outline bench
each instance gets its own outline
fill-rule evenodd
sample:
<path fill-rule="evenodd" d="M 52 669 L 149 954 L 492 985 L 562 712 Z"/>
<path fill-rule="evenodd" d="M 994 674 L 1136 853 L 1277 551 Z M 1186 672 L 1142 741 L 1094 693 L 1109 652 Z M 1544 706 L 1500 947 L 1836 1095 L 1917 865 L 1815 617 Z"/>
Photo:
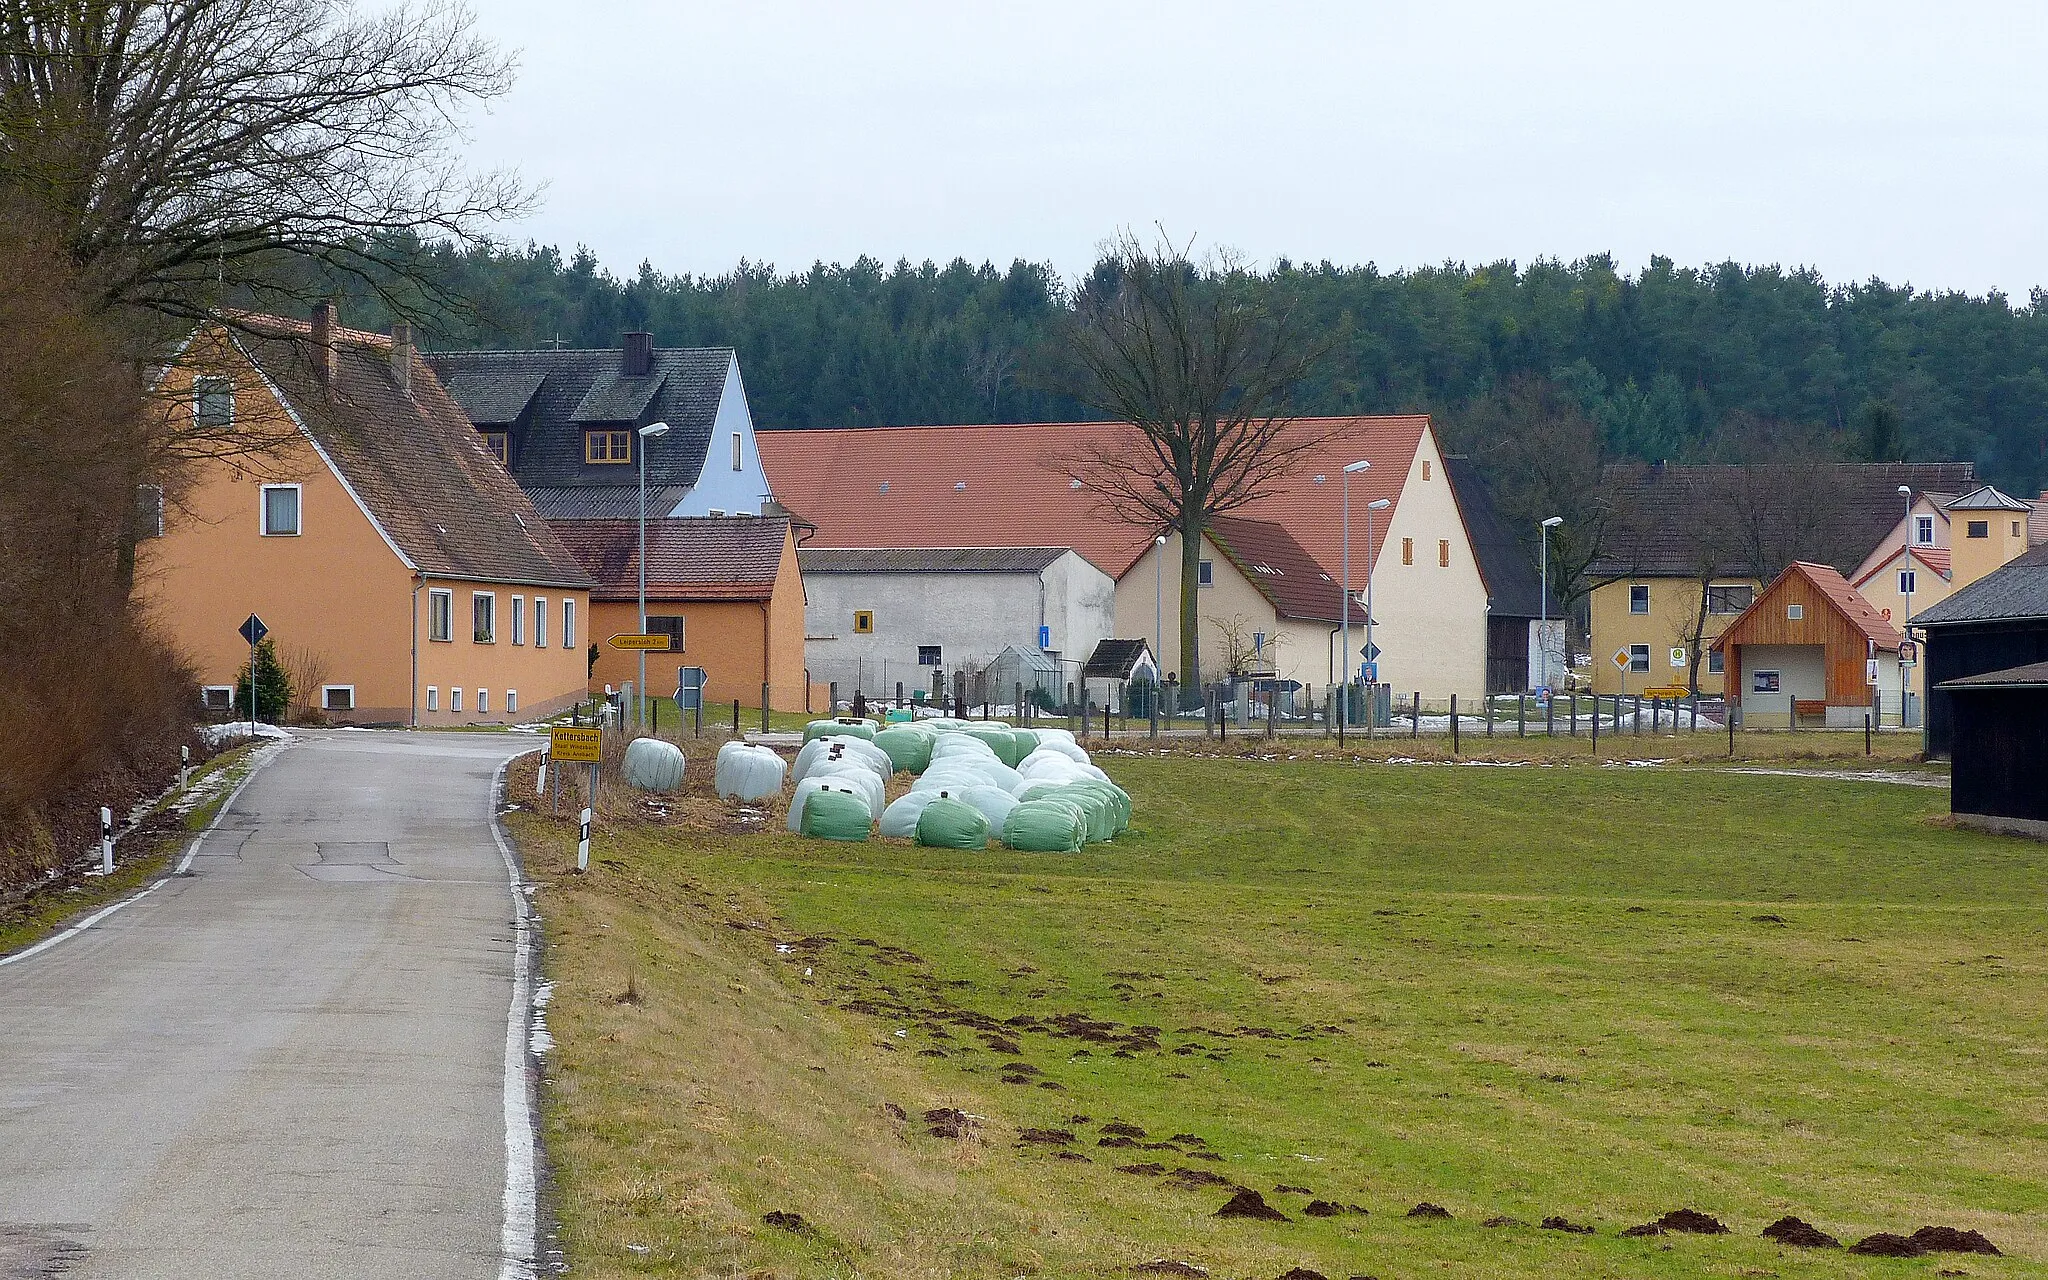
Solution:
<path fill-rule="evenodd" d="M 1802 719 L 1813 718 L 1825 719 L 1827 713 L 1828 705 L 1824 699 L 1818 700 L 1794 699 L 1795 716 Z"/>

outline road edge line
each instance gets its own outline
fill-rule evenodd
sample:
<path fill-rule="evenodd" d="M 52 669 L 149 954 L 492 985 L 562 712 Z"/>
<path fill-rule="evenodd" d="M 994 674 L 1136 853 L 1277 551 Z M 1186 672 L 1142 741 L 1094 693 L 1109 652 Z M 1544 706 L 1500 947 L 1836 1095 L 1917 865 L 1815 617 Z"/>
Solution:
<path fill-rule="evenodd" d="M 533 988 L 532 955 L 533 913 L 525 897 L 522 872 L 502 825 L 502 806 L 509 765 L 537 752 L 538 747 L 503 760 L 496 770 L 487 801 L 491 833 L 506 870 L 513 905 L 514 955 L 513 991 L 508 1009 L 502 1103 L 505 1128 L 505 1171 L 499 1280 L 531 1280 L 536 1274 L 538 1208 L 537 1155 L 540 1141 L 528 1069 L 528 1040 L 532 1019 Z"/>
<path fill-rule="evenodd" d="M 229 794 L 206 827 L 191 840 L 176 867 L 146 886 L 104 907 L 56 934 L 20 951 L 0 957 L 0 968 L 30 959 L 86 931 L 109 916 L 149 895 L 169 881 L 187 872 L 199 847 L 232 809 L 237 799 L 265 764 L 278 753 L 274 752 L 256 759 L 249 771 Z"/>

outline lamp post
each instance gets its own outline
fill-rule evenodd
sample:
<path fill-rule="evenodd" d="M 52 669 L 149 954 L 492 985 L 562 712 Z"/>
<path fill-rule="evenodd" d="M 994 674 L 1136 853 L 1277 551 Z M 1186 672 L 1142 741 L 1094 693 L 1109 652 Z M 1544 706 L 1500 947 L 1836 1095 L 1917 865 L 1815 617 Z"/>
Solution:
<path fill-rule="evenodd" d="M 646 590 L 646 534 L 647 516 L 646 493 L 646 450 L 650 441 L 667 433 L 670 425 L 662 421 L 638 428 L 639 441 L 637 450 L 639 526 L 638 533 L 638 625 L 640 634 L 645 634 L 647 626 Z M 635 688 L 634 724 L 642 723 L 646 684 L 646 652 L 643 648 L 638 654 L 638 681 Z"/>
<path fill-rule="evenodd" d="M 1548 602 L 1547 557 L 1548 535 L 1550 530 L 1562 524 L 1562 516 L 1553 516 L 1542 521 L 1539 528 L 1540 550 L 1540 604 L 1541 618 L 1538 635 L 1541 658 L 1541 688 L 1551 688 L 1553 684 L 1549 667 L 1548 630 Z"/>
<path fill-rule="evenodd" d="M 1387 510 L 1392 505 L 1390 499 L 1382 498 L 1368 503 L 1366 507 L 1366 570 L 1367 578 L 1365 612 L 1366 650 L 1372 653 L 1375 649 L 1373 638 L 1374 617 L 1373 576 L 1375 559 L 1372 523 L 1373 512 Z M 1367 721 L 1368 737 L 1374 737 L 1376 713 L 1369 702 Z M 1376 663 L 1376 656 L 1368 661 Z"/>
<path fill-rule="evenodd" d="M 1155 536 L 1155 634 L 1158 646 L 1157 662 L 1163 666 L 1164 643 L 1163 620 L 1163 563 L 1167 541 L 1165 534 Z M 1164 687 L 1162 677 L 1158 682 L 1158 690 L 1155 694 L 1155 704 Z M 1157 716 L 1155 711 L 1155 726 Z"/>
<path fill-rule="evenodd" d="M 1897 491 L 1903 501 L 1906 515 L 1902 566 L 1900 582 L 1904 599 L 1900 631 L 1910 641 L 1911 594 L 1914 578 L 1911 552 L 1914 542 L 1913 498 L 1911 487 L 1901 484 Z M 1908 725 L 1908 703 L 1910 699 L 1910 677 L 1901 677 L 1901 728 Z"/>
<path fill-rule="evenodd" d="M 1341 557 L 1342 597 L 1340 601 L 1340 620 L 1341 632 L 1339 672 L 1343 678 L 1340 687 L 1339 704 L 1340 740 L 1343 725 L 1348 724 L 1350 687 L 1349 608 L 1351 589 L 1349 574 L 1349 510 L 1348 489 L 1349 475 L 1369 470 L 1370 460 L 1358 460 L 1342 467 L 1342 544 Z M 1368 604 L 1368 635 L 1371 624 L 1370 608 Z"/>

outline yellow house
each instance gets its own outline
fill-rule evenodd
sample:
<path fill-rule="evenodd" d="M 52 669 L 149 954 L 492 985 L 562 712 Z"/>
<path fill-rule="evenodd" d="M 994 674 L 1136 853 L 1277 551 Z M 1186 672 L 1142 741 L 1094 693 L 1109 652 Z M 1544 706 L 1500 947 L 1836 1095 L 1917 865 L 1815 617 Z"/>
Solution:
<path fill-rule="evenodd" d="M 1688 687 L 1692 665 L 1692 633 L 1700 617 L 1703 584 L 1696 578 L 1642 574 L 1611 581 L 1595 588 L 1589 599 L 1593 692 L 1604 694 L 1643 694 L 1646 690 Z M 1700 643 L 1704 649 L 1752 602 L 1761 583 L 1753 578 L 1716 576 L 1707 583 L 1705 624 Z M 1699 665 L 1698 692 L 1716 697 L 1724 691 L 1721 653 L 1710 649 Z"/>
<path fill-rule="evenodd" d="M 590 579 L 495 460 L 415 351 L 404 328 L 392 337 L 341 329 L 324 303 L 310 324 L 266 317 L 198 330 L 163 374 L 157 388 L 172 412 L 191 415 L 220 451 L 160 501 L 154 533 L 137 549 L 138 593 L 197 669 L 208 707 L 225 711 L 250 651 L 236 630 L 251 613 L 262 617 L 284 663 L 298 678 L 297 700 L 340 722 L 439 725 L 514 722 L 549 716 L 584 696 Z"/>

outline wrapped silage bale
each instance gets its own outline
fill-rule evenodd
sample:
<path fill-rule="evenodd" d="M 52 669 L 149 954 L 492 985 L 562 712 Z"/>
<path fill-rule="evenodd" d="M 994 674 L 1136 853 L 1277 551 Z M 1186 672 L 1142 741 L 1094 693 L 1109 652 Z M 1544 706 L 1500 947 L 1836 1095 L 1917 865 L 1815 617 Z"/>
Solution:
<path fill-rule="evenodd" d="M 886 796 L 883 782 L 864 764 L 849 759 L 828 757 L 814 768 L 808 779 L 829 780 L 832 785 L 855 791 L 869 802 L 872 817 L 878 818 L 886 806 Z"/>
<path fill-rule="evenodd" d="M 958 793 L 958 798 L 978 810 L 987 820 L 991 831 L 1000 832 L 1009 813 L 1019 801 L 1007 791 L 993 786 L 981 785 L 967 787 Z"/>
<path fill-rule="evenodd" d="M 987 776 L 979 771 L 959 766 L 935 767 L 919 777 L 912 784 L 912 791 L 930 791 L 949 790 L 957 792 L 969 786 L 990 785 Z"/>
<path fill-rule="evenodd" d="M 880 819 L 880 835 L 886 838 L 909 839 L 914 838 L 918 819 L 926 806 L 943 794 L 940 790 L 922 791 L 913 790 L 887 805 Z"/>
<path fill-rule="evenodd" d="M 1008 726 L 989 722 L 979 722 L 971 725 L 960 731 L 962 735 L 982 742 L 989 747 L 1004 764 L 1013 767 L 1019 758 L 1017 751 L 1018 742 Z"/>
<path fill-rule="evenodd" d="M 1070 788 L 1079 789 L 1101 796 L 1114 807 L 1114 832 L 1120 835 L 1129 828 L 1131 808 L 1128 794 L 1112 783 L 1090 779 L 1086 779 L 1070 784 Z"/>
<path fill-rule="evenodd" d="M 935 735 L 927 731 L 907 725 L 887 727 L 875 736 L 874 745 L 888 756 L 895 772 L 922 773 L 930 766 Z"/>
<path fill-rule="evenodd" d="M 622 769 L 623 777 L 629 787 L 637 790 L 666 793 L 679 789 L 682 784 L 686 763 L 683 752 L 674 744 L 650 736 L 632 740 L 627 746 Z"/>
<path fill-rule="evenodd" d="M 1072 731 L 1063 728 L 1051 727 L 1037 727 L 1032 731 L 1037 735 L 1038 745 L 1043 746 L 1055 741 L 1063 742 L 1070 745 L 1074 745 L 1076 740 Z"/>
<path fill-rule="evenodd" d="M 915 828 L 915 842 L 924 846 L 954 849 L 985 849 L 992 826 L 982 812 L 964 801 L 940 794 L 923 808 Z"/>
<path fill-rule="evenodd" d="M 806 742 L 822 737 L 834 736 L 857 737 L 871 741 L 879 728 L 874 721 L 865 718 L 843 717 L 829 720 L 815 720 L 808 723 L 805 730 Z"/>
<path fill-rule="evenodd" d="M 1041 733 L 1036 749 L 1031 755 L 1055 755 L 1076 763 L 1090 763 L 1090 758 L 1088 752 L 1069 739 L 1050 738 Z"/>
<path fill-rule="evenodd" d="M 1023 801 L 1010 810 L 1001 831 L 1002 842 L 1015 850 L 1043 852 L 1077 852 L 1082 848 L 1086 834 L 1086 820 L 1080 810 L 1065 801 L 1053 799 Z"/>
<path fill-rule="evenodd" d="M 1085 760 L 1076 760 L 1050 747 L 1041 747 L 1023 759 L 1017 766 L 1018 773 L 1026 778 L 1057 777 L 1078 773 Z"/>
<path fill-rule="evenodd" d="M 793 779 L 800 781 L 811 774 L 820 761 L 834 756 L 853 759 L 871 770 L 877 777 L 886 779 L 894 770 L 886 753 L 869 742 L 857 738 L 837 737 L 826 737 L 812 740 L 799 750 L 792 772 Z"/>
<path fill-rule="evenodd" d="M 1074 805 L 1082 811 L 1087 823 L 1087 838 L 1090 843 L 1108 842 L 1115 837 L 1118 813 L 1116 803 L 1108 796 L 1083 785 L 1070 783 L 1046 798 Z"/>
<path fill-rule="evenodd" d="M 964 733 L 950 732 L 936 736 L 932 745 L 931 759 L 933 763 L 958 757 L 980 757 L 992 759 L 999 759 L 992 746 L 980 737 Z"/>
<path fill-rule="evenodd" d="M 809 837 L 850 842 L 864 842 L 870 838 L 873 813 L 865 800 L 849 791 L 839 790 L 828 784 L 812 792 L 805 799 L 799 826 L 801 834 Z"/>
<path fill-rule="evenodd" d="M 737 742 L 729 742 L 720 748 L 715 761 L 715 790 L 722 799 L 748 801 L 762 800 L 780 793 L 785 776 L 786 765 L 779 755 L 770 749 Z"/>

